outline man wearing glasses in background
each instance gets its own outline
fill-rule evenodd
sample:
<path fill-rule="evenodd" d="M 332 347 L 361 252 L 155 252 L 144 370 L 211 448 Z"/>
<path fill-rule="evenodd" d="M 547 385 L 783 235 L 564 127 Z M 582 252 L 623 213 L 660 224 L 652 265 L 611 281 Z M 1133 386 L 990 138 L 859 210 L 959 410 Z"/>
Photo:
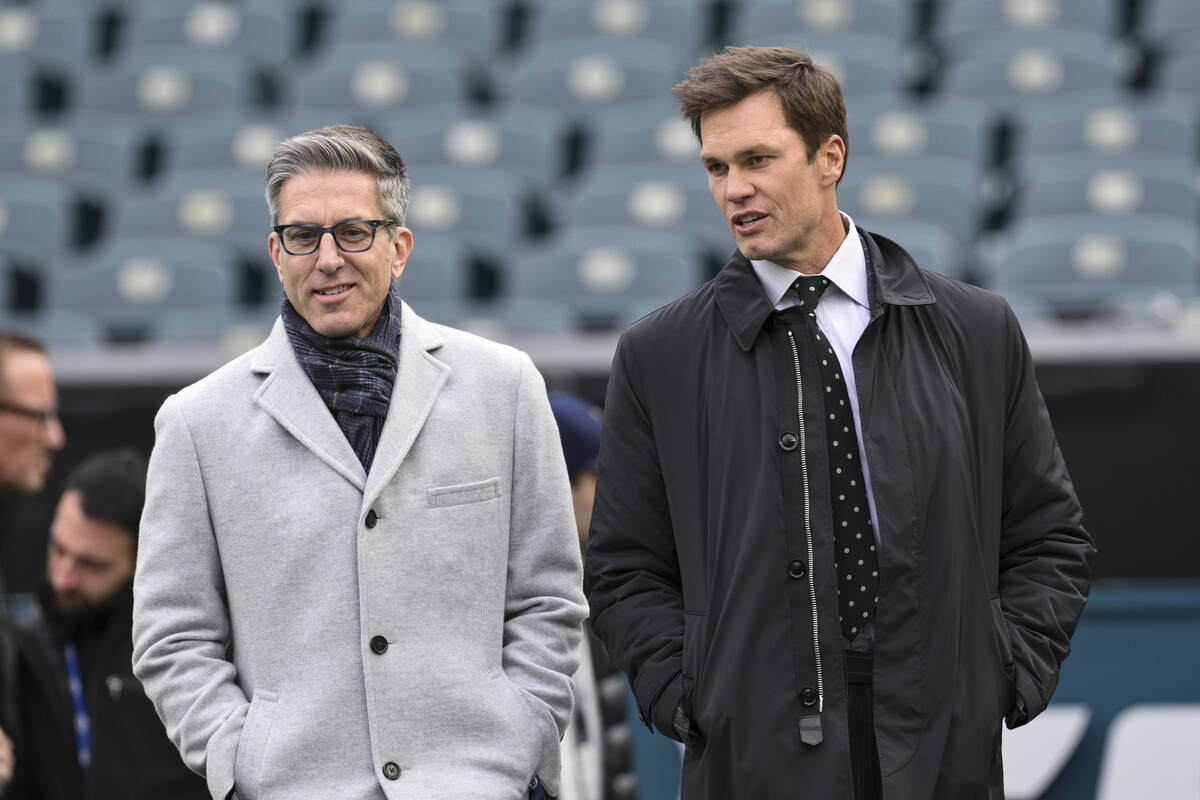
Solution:
<path fill-rule="evenodd" d="M 571 715 L 571 684 L 586 610 L 568 478 L 543 382 L 525 354 L 419 318 L 392 288 L 413 248 L 413 234 L 403 225 L 409 189 L 404 164 L 392 146 L 367 129 L 334 125 L 282 141 L 267 169 L 266 194 L 274 227 L 268 245 L 284 290 L 280 318 L 265 343 L 167 400 L 157 416 L 134 586 L 134 668 L 188 765 L 205 776 L 212 797 L 378 799 L 424 797 L 493 800 L 557 794 L 560 737 Z"/>
<path fill-rule="evenodd" d="M 17 334 L 0 331 L 0 492 L 36 493 L 43 488 L 55 453 L 65 445 L 65 434 L 57 415 L 57 396 L 50 363 L 40 342 Z M 15 651 L 8 627 L 6 595 L 0 584 L 0 791 L 10 781 L 13 770 L 13 749 L 8 734 L 15 734 Z M 3 515 L 0 511 L 0 527 L 4 527 Z M 11 531 L 1 530 L 6 537 Z"/>

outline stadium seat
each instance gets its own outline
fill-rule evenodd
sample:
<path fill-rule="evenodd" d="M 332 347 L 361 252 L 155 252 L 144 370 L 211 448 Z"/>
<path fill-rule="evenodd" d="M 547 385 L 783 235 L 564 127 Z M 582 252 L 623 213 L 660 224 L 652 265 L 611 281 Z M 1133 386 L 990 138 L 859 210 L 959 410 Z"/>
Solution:
<path fill-rule="evenodd" d="M 587 163 L 607 167 L 612 165 L 656 161 L 680 163 L 701 171 L 699 159 L 700 145 L 688 122 L 682 118 L 675 105 L 668 100 L 655 99 L 627 104 L 613 109 L 612 113 L 598 116 L 588 130 Z"/>
<path fill-rule="evenodd" d="M 502 169 L 512 173 L 515 179 L 548 188 L 561 176 L 566 163 L 567 124 L 562 116 L 549 109 L 502 106 L 497 110 L 482 111 L 457 104 L 429 107 L 416 115 L 391 115 L 375 130 L 388 141 L 395 143 L 406 163 L 427 167 L 444 165 L 448 166 Z"/>
<path fill-rule="evenodd" d="M 54 272 L 49 281 L 49 309 L 92 315 L 105 326 L 110 338 L 141 338 L 151 331 L 159 318 L 178 313 L 233 308 L 235 300 L 231 253 L 218 242 L 176 238 L 125 239 L 112 243 L 73 268 Z"/>
<path fill-rule="evenodd" d="M 1167 58 L 1161 66 L 1162 72 L 1161 78 L 1158 82 L 1158 86 L 1167 93 L 1177 93 L 1185 96 L 1195 102 L 1200 102 L 1200 49 L 1188 52 L 1181 52 Z"/>
<path fill-rule="evenodd" d="M 971 98 L 989 104 L 1006 113 L 1031 102 L 1047 99 L 1055 101 L 1088 92 L 1116 92 L 1120 87 L 1120 77 L 1110 44 L 1100 36 L 1074 32 L 1032 31 L 1028 32 L 1000 32 L 971 42 L 970 46 L 951 51 L 941 81 L 941 90 L 948 95 Z"/>
<path fill-rule="evenodd" d="M 1197 47 L 1196 39 L 1200 37 L 1200 5 L 1192 0 L 1139 0 L 1137 4 L 1139 11 L 1139 28 L 1143 37 L 1158 47 L 1168 52 L 1183 50 L 1195 51 Z"/>
<path fill-rule="evenodd" d="M 414 236 L 414 249 L 398 282 L 398 288 L 405 301 L 411 304 L 460 302 L 466 299 L 470 292 L 471 253 L 468 247 L 456 236 L 427 235 Z"/>
<path fill-rule="evenodd" d="M 32 114 L 34 91 L 32 66 L 23 58 L 16 55 L 0 55 L 0 110 L 9 121 L 16 122 Z"/>
<path fill-rule="evenodd" d="M 1200 234 L 1195 225 L 1175 219 L 1133 215 L 1122 217 L 1090 215 L 1086 216 L 1029 219 L 1012 226 L 995 250 L 985 257 L 985 285 L 1003 294 L 1010 292 L 1040 298 L 1062 313 L 1104 312 L 1123 305 L 1146 303 L 1163 296 L 1193 301 L 1200 286 Z"/>
<path fill-rule="evenodd" d="M 879 35 L 897 42 L 907 41 L 915 32 L 914 3 L 889 0 L 745 0 L 738 4 L 729 27 L 729 41 L 748 43 L 782 35 L 793 35 L 859 33 Z"/>
<path fill-rule="evenodd" d="M 531 4 L 527 36 L 529 43 L 546 43 L 582 37 L 606 38 L 615 40 L 638 39 L 650 42 L 660 42 L 679 52 L 694 53 L 700 51 L 708 37 L 709 19 L 706 6 L 693 0 L 538 0 Z"/>
<path fill-rule="evenodd" d="M 854 161 L 861 156 L 903 159 L 921 156 L 931 156 L 960 159 L 980 170 L 988 164 L 994 144 L 995 130 L 995 115 L 984 106 L 962 98 L 935 99 L 930 102 L 920 103 L 893 95 L 865 95 L 848 98 L 847 105 L 850 170 L 854 169 Z"/>
<path fill-rule="evenodd" d="M 559 335 L 574 332 L 577 328 L 577 315 L 569 305 L 553 301 L 522 298 L 508 298 L 500 301 L 486 302 L 468 300 L 448 301 L 417 301 L 411 305 L 417 313 L 427 320 L 472 332 L 496 340 L 504 341 L 516 335 Z"/>
<path fill-rule="evenodd" d="M 364 0 L 341 5 L 329 16 L 325 38 L 325 47 L 344 49 L 362 45 L 387 44 L 396 47 L 436 45 L 441 47 L 458 49 L 482 62 L 494 56 L 505 42 L 506 8 L 499 0 L 440 0 L 434 3 L 427 0 Z"/>
<path fill-rule="evenodd" d="M 703 244 L 714 258 L 723 260 L 735 247 L 730 231 L 709 190 L 706 173 L 697 161 L 689 164 L 662 162 L 648 162 L 611 165 L 596 163 L 581 177 L 577 185 L 561 193 L 555 207 L 558 222 L 569 229 L 584 230 L 596 226 L 623 226 L 654 231 L 681 231 Z"/>
<path fill-rule="evenodd" d="M 293 108 L 300 111 L 325 113 L 339 121 L 361 121 L 374 129 L 398 112 L 412 113 L 414 109 L 429 105 L 469 101 L 478 66 L 473 60 L 440 45 L 427 43 L 397 47 L 394 43 L 376 43 L 366 44 L 347 43 L 339 47 L 326 49 L 310 63 L 297 67 L 289 72 L 286 90 Z"/>
<path fill-rule="evenodd" d="M 1196 104 L 1177 98 L 1152 95 L 1148 97 L 1109 103 L 1088 101 L 1073 102 L 1066 98 L 1051 104 L 1037 104 L 1016 109 L 1013 117 L 1014 129 L 1015 160 L 1019 163 L 1027 159 L 1086 152 L 1098 155 L 1119 156 L 1150 153 L 1181 158 L 1194 156 L 1200 143 L 1200 116 Z"/>
<path fill-rule="evenodd" d="M 158 184 L 144 191 L 126 193 L 119 201 L 115 213 L 114 233 L 120 237 L 159 237 L 179 235 L 229 241 L 247 236 L 260 237 L 263 242 L 270 231 L 270 221 L 263 194 L 263 178 L 260 170 L 197 170 L 175 172 L 167 176 Z"/>
<path fill-rule="evenodd" d="M 578 315 L 583 327 L 606 327 L 621 326 L 635 319 L 631 314 L 651 302 L 666 303 L 695 288 L 704 278 L 702 261 L 695 252 L 692 237 L 677 232 L 655 231 L 633 228 L 596 228 L 560 232 L 547 241 L 518 254 L 510 263 L 509 296 L 559 302 L 570 306 Z"/>
<path fill-rule="evenodd" d="M 946 230 L 938 225 L 917 220 L 895 219 L 876 220 L 869 217 L 861 219 L 854 217 L 855 224 L 872 233 L 881 235 L 894 241 L 907 251 L 919 267 L 956 279 L 968 278 L 969 268 L 967 250 Z"/>
<path fill-rule="evenodd" d="M 519 177 L 503 170 L 483 167 L 429 166 L 414 164 L 409 167 L 412 191 L 406 224 L 412 229 L 418 241 L 423 235 L 451 233 L 475 247 L 488 250 L 503 249 L 513 244 L 528 232 L 531 223 L 526 211 L 526 189 Z"/>
<path fill-rule="evenodd" d="M 951 234 L 961 247 L 972 242 L 978 231 L 981 209 L 980 190 L 981 174 L 964 160 L 932 156 L 924 156 L 905 159 L 862 156 L 849 158 L 846 173 L 838 188 L 838 205 L 855 219 L 866 219 L 882 225 L 898 221 L 917 221 L 939 226 Z"/>
<path fill-rule="evenodd" d="M 165 123 L 157 127 L 157 139 L 161 152 L 161 172 L 168 176 L 174 172 L 210 170 L 229 171 L 243 170 L 256 171 L 261 176 L 276 146 L 285 137 L 303 130 L 288 127 L 288 116 L 275 114 L 241 113 L 231 109 L 229 113 L 213 118 Z"/>
<path fill-rule="evenodd" d="M 279 3 L 244 3 L 225 0 L 177 0 L 165 3 L 126 4 L 123 9 L 124 22 L 121 37 L 120 52 L 127 53 L 149 48 L 173 47 L 182 50 L 211 51 L 241 53 L 255 63 L 281 64 L 292 54 L 297 37 L 298 24 L 296 11 Z"/>
<path fill-rule="evenodd" d="M 844 95 L 848 98 L 858 94 L 898 93 L 905 90 L 910 79 L 905 47 L 901 41 L 877 34 L 852 32 L 848 33 L 798 32 L 786 30 L 773 33 L 765 33 L 753 39 L 733 40 L 734 45 L 786 46 L 811 55 L 816 63 L 830 70 L 838 80 Z"/>
<path fill-rule="evenodd" d="M 612 113 L 617 106 L 638 100 L 655 100 L 670 105 L 671 88 L 685 73 L 687 56 L 682 52 L 654 40 L 590 37 L 550 42 L 534 42 L 504 78 L 504 100 L 527 107 L 548 107 L 562 113 L 574 123 L 587 124 L 600 115 Z"/>
<path fill-rule="evenodd" d="M 239 54 L 175 47 L 142 48 L 124 54 L 111 65 L 95 69 L 82 77 L 77 106 L 89 113 L 108 113 L 125 114 L 150 124 L 174 117 L 189 116 L 196 119 L 205 114 L 226 114 L 232 110 L 251 107 L 253 99 L 253 71 L 247 59 Z"/>
<path fill-rule="evenodd" d="M 953 43 L 961 37 L 973 38 L 1003 31 L 1022 33 L 1034 31 L 1053 31 L 1060 32 L 1079 31 L 1108 37 L 1118 32 L 1121 24 L 1121 0 L 1009 0 L 1003 3 L 992 0 L 954 0 L 938 4 L 936 36 L 944 42 Z"/>
<path fill-rule="evenodd" d="M 46 4 L 33 3 L 29 4 L 7 4 L 0 7 L 0 59 L 15 56 L 34 62 L 47 57 L 84 66 L 92 55 L 96 10 L 78 9 Z"/>
<path fill-rule="evenodd" d="M 8 121 L 0 122 L 0 174 L 11 175 L 25 174 L 65 180 L 77 186 L 120 189 L 132 184 L 139 175 L 142 139 L 140 129 L 128 120 L 96 114 L 85 118 L 75 115 L 61 116 L 44 120 Z"/>
<path fill-rule="evenodd" d="M 32 312 L 10 312 L 0 307 L 0 328 L 9 331 L 16 331 L 40 341 L 52 350 L 57 347 L 88 348 L 99 346 L 105 339 L 104 326 L 94 317 L 88 314 L 65 311 L 43 310 Z"/>
<path fill-rule="evenodd" d="M 1200 191 L 1197 187 L 1195 162 L 1190 158 L 1147 153 L 1100 156 L 1085 154 L 1060 154 L 1031 158 L 1018 166 L 1019 189 L 1015 212 L 1019 218 L 1088 213 L 1111 215 L 1141 214 L 1174 217 L 1195 223 L 1200 220 Z"/>
<path fill-rule="evenodd" d="M 48 269 L 59 267 L 75 237 L 74 194 L 61 180 L 29 176 L 6 176 L 0 183 L 0 254 Z"/>

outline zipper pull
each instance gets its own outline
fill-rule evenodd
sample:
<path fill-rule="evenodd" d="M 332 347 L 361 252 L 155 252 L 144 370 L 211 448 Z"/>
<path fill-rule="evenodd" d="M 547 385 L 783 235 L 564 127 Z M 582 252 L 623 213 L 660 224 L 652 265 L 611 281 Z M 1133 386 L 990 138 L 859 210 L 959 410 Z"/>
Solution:
<path fill-rule="evenodd" d="M 805 744 L 811 746 L 819 745 L 823 740 L 822 724 L 820 715 L 802 716 L 799 721 L 800 733 L 801 741 Z"/>

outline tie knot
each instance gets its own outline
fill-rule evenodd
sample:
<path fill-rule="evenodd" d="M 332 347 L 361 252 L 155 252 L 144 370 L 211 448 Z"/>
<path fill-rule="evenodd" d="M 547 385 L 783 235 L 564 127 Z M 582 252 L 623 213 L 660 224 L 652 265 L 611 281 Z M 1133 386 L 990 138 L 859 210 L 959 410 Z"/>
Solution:
<path fill-rule="evenodd" d="M 815 314 L 816 308 L 822 296 L 830 284 L 829 278 L 819 275 L 805 275 L 798 278 L 792 286 L 798 296 L 800 306 L 811 314 Z"/>

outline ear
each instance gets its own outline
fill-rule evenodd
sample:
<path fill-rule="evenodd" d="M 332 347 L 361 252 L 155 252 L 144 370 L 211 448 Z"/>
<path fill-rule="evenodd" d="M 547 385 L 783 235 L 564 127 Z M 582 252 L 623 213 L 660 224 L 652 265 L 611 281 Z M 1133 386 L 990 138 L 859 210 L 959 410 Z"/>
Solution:
<path fill-rule="evenodd" d="M 823 182 L 825 186 L 836 185 L 842 174 L 844 167 L 846 148 L 844 140 L 838 134 L 832 134 L 820 147 L 819 156 L 821 160 Z"/>
<path fill-rule="evenodd" d="M 272 232 L 268 235 L 268 250 L 273 263 L 277 272 L 277 276 L 281 283 L 283 282 L 283 275 L 281 263 L 281 258 L 283 251 L 276 233 Z"/>
<path fill-rule="evenodd" d="M 414 245 L 414 241 L 412 231 L 406 227 L 401 226 L 396 229 L 391 241 L 392 253 L 391 273 L 393 278 L 399 278 L 405 269 L 407 260 L 411 253 Z"/>

